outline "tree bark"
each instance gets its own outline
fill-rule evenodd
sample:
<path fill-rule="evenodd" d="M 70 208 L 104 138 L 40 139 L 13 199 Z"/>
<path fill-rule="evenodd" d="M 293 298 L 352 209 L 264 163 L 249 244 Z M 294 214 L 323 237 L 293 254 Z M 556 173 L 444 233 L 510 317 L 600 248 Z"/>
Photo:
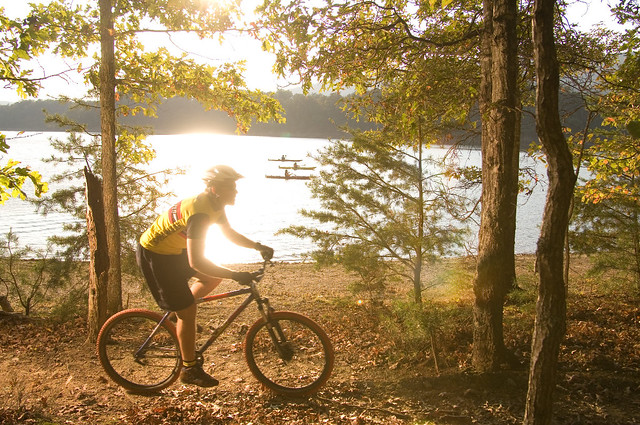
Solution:
<path fill-rule="evenodd" d="M 516 30 L 517 2 L 513 0 L 484 0 L 484 29 L 482 40 L 480 107 L 482 115 L 482 206 L 479 238 L 477 272 L 474 282 L 475 303 L 474 308 L 474 332 L 473 363 L 478 372 L 496 370 L 509 356 L 504 344 L 503 327 L 503 308 L 505 296 L 515 282 L 515 219 L 516 215 L 519 139 L 518 77 L 517 38 Z"/>
<path fill-rule="evenodd" d="M 533 28 L 534 59 L 537 83 L 536 96 L 536 126 L 548 164 L 549 185 L 537 251 L 537 258 L 540 275 L 539 290 L 532 346 L 528 391 L 523 424 L 528 425 L 546 425 L 551 423 L 553 398 L 559 350 L 566 329 L 566 288 L 563 276 L 563 248 L 569 218 L 568 214 L 576 179 L 573 168 L 572 157 L 562 131 L 558 105 L 559 83 L 559 67 L 556 55 L 554 35 L 554 20 L 555 0 L 535 0 L 534 5 Z"/>
<path fill-rule="evenodd" d="M 112 0 L 99 0 L 100 10 L 101 58 L 100 69 L 100 104 L 102 149 L 103 194 L 109 263 L 108 280 L 108 304 L 107 311 L 110 315 L 122 310 L 120 251 L 120 238 L 117 195 L 116 152 L 115 99 L 115 45 L 112 10 Z"/>
<path fill-rule="evenodd" d="M 109 258 L 107 250 L 102 193 L 102 185 L 100 180 L 85 167 L 87 211 L 87 228 L 90 252 L 89 294 L 88 307 L 88 339 L 91 343 L 96 341 L 100 329 L 107 317 L 107 297 Z"/>

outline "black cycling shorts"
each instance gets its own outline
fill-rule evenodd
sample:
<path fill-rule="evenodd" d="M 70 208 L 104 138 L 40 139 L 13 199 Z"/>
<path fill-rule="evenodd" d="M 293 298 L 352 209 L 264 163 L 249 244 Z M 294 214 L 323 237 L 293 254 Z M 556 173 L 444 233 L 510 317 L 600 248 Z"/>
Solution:
<path fill-rule="evenodd" d="M 138 244 L 136 255 L 136 259 L 154 298 L 161 309 L 175 311 L 181 310 L 188 307 L 194 303 L 194 298 L 189 287 L 189 280 L 197 273 L 194 269 L 190 267 L 186 250 L 179 255 L 164 255 L 155 253 L 148 250 Z"/>

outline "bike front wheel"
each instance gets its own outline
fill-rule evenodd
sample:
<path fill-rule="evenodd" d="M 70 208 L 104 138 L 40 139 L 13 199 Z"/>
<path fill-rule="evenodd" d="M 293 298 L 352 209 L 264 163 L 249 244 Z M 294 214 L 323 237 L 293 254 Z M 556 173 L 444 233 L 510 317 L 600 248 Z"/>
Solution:
<path fill-rule="evenodd" d="M 159 326 L 162 316 L 152 311 L 141 309 L 131 309 L 119 312 L 108 319 L 102 327 L 97 340 L 97 350 L 100 361 L 107 375 L 118 384 L 129 390 L 140 393 L 157 392 L 171 385 L 179 375 L 182 364 L 175 327 L 170 321 L 166 320 Z"/>
<path fill-rule="evenodd" d="M 333 368 L 335 355 L 331 341 L 323 329 L 313 321 L 305 316 L 292 312 L 281 311 L 271 313 L 269 320 L 261 319 L 254 323 L 247 333 L 245 341 L 245 357 L 252 374 L 267 388 L 279 394 L 295 396 L 309 395 L 319 390 L 328 380 Z"/>

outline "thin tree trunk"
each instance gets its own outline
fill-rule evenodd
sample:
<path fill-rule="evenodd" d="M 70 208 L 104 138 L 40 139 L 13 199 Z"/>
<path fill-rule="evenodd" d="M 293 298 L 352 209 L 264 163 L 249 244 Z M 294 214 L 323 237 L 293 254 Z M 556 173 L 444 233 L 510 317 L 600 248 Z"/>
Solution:
<path fill-rule="evenodd" d="M 115 46 L 111 0 L 99 0 L 100 10 L 101 55 L 100 74 L 100 96 L 101 118 L 102 152 L 103 192 L 109 264 L 108 306 L 107 311 L 109 315 L 113 314 L 122 309 L 120 252 L 120 238 L 117 197 L 116 150 L 115 103 Z"/>
<path fill-rule="evenodd" d="M 100 180 L 85 167 L 87 211 L 87 227 L 90 251 L 89 295 L 88 306 L 88 339 L 91 343 L 96 341 L 99 331 L 107 316 L 107 302 L 108 272 L 109 260 L 107 251 L 102 194 L 102 185 Z"/>
<path fill-rule="evenodd" d="M 573 169 L 572 157 L 562 132 L 558 106 L 559 80 L 559 68 L 556 55 L 554 35 L 554 20 L 555 0 L 536 0 L 534 4 L 533 30 L 534 58 L 537 80 L 536 103 L 536 126 L 548 163 L 549 190 L 547 196 L 540 237 L 538 242 L 537 257 L 540 274 L 539 293 L 536 308 L 536 317 L 532 344 L 528 391 L 523 424 L 528 425 L 549 425 L 552 420 L 553 393 L 559 352 L 566 326 L 566 289 L 563 277 L 563 247 L 569 218 L 568 213 L 576 179 Z"/>
<path fill-rule="evenodd" d="M 509 356 L 504 344 L 503 327 L 503 307 L 506 294 L 514 284 L 515 274 L 515 257 L 514 252 L 519 142 L 517 125 L 519 121 L 517 76 L 518 72 L 516 21 L 517 5 L 516 0 L 484 0 L 484 19 L 485 29 L 482 37 L 481 82 L 482 144 L 482 208 L 479 238 L 477 271 L 474 283 L 475 302 L 474 307 L 474 331 L 473 364 L 478 371 L 496 370 Z"/>
<path fill-rule="evenodd" d="M 422 157 L 423 153 L 423 139 L 422 132 L 421 121 L 419 118 L 418 137 L 418 171 L 419 175 L 418 190 L 418 242 L 419 244 L 416 251 L 416 255 L 413 282 L 414 286 L 414 299 L 417 304 L 422 304 L 422 290 L 421 277 L 423 261 L 423 250 L 422 243 L 424 236 L 424 224 L 425 220 L 424 205 L 423 169 Z"/>
<path fill-rule="evenodd" d="M 587 135 L 592 121 L 596 114 L 596 113 L 590 110 L 583 133 L 580 150 L 575 162 L 576 162 L 575 176 L 578 177 L 580 172 L 585 148 L 587 141 Z M 565 252 L 564 277 L 565 284 L 568 285 L 569 281 L 569 276 L 571 256 L 569 232 L 569 228 L 568 225 L 565 238 Z M 568 215 L 569 223 L 571 222 L 573 216 L 575 205 L 575 197 L 572 197 L 570 203 Z"/>
<path fill-rule="evenodd" d="M 635 267 L 635 280 L 636 288 L 640 295 L 640 226 L 638 225 L 639 219 L 638 214 L 634 212 L 634 222 L 633 235 L 632 235 L 634 251 Z"/>

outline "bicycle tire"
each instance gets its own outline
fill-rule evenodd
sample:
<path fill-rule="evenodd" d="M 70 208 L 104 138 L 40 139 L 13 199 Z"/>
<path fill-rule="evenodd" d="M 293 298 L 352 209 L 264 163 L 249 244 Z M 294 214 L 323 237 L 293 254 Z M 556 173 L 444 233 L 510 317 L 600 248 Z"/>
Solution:
<path fill-rule="evenodd" d="M 119 312 L 108 319 L 100 330 L 97 341 L 97 350 L 100 363 L 109 377 L 118 384 L 130 391 L 140 393 L 150 393 L 157 392 L 169 386 L 178 378 L 182 365 L 178 341 L 175 326 L 168 320 L 164 322 L 140 356 L 136 359 L 136 353 L 147 339 L 162 318 L 160 314 L 144 309 L 130 309 Z"/>
<path fill-rule="evenodd" d="M 269 323 L 263 318 L 255 322 L 247 332 L 244 345 L 245 357 L 250 370 L 256 379 L 267 388 L 278 394 L 293 396 L 303 396 L 315 393 L 326 383 L 330 376 L 333 368 L 335 357 L 333 346 L 326 332 L 316 323 L 307 317 L 297 313 L 287 311 L 271 312 Z M 279 353 L 270 334 L 268 323 L 277 331 L 281 331 L 286 339 L 285 345 L 287 352 L 284 357 Z"/>

